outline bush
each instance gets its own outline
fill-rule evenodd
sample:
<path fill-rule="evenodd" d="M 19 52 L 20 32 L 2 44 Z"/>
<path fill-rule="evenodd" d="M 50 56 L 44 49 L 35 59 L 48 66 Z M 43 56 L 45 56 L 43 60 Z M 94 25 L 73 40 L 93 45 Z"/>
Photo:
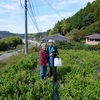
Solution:
<path fill-rule="evenodd" d="M 76 50 L 59 50 L 60 54 L 60 56 L 62 59 L 62 67 L 58 67 L 57 72 L 57 73 L 59 80 L 59 85 L 60 83 L 59 91 L 58 89 L 60 99 L 58 100 L 99 100 L 100 98 L 100 74 L 99 70 L 97 73 L 96 69 L 99 68 L 100 68 L 100 58 L 99 53 L 100 55 L 100 51 L 92 51 L 80 50 L 74 51 Z"/>
<path fill-rule="evenodd" d="M 6 44 L 7 43 L 11 49 L 12 46 L 12 48 L 16 48 L 18 44 L 22 44 L 22 39 L 18 37 L 10 36 L 8 38 L 7 36 L 4 40 Z"/>
<path fill-rule="evenodd" d="M 52 95 L 53 91 L 53 86 L 51 82 L 52 80 L 52 78 L 49 78 L 45 80 L 41 80 L 39 76 L 39 67 L 37 67 L 37 62 L 38 64 L 37 58 L 39 57 L 37 52 L 36 51 L 33 55 L 33 53 L 26 56 L 24 56 L 24 58 L 18 60 L 16 64 L 8 65 L 7 65 L 5 69 L 4 68 L 2 72 L 1 70 L 0 77 L 0 100 L 54 100 L 52 99 L 53 97 Z"/>
<path fill-rule="evenodd" d="M 62 41 L 64 42 L 60 41 L 58 42 L 56 42 L 55 45 L 57 48 L 66 50 L 69 49 L 73 49 L 77 50 L 75 49 L 82 50 L 100 50 L 100 44 L 96 45 L 87 45 L 83 43 L 79 42 L 68 42 Z"/>
<path fill-rule="evenodd" d="M 18 46 L 16 45 L 22 44 L 22 39 L 18 37 L 10 36 L 5 38 L 1 40 L 0 41 L 0 51 L 5 51 L 9 49 L 10 48 L 16 48 Z"/>
<path fill-rule="evenodd" d="M 0 40 L 0 51 L 4 51 L 8 49 L 8 44 L 3 41 L 4 40 Z"/>
<path fill-rule="evenodd" d="M 86 45 L 85 50 L 100 50 L 100 44 L 96 45 Z"/>
<path fill-rule="evenodd" d="M 34 95 L 35 90 L 31 88 L 33 88 L 34 87 L 35 79 L 34 75 L 32 74 L 30 70 L 31 70 L 36 67 L 37 67 L 37 59 L 33 57 L 35 56 L 31 55 L 29 56 L 28 54 L 28 57 L 26 57 L 20 61 L 17 62 L 17 64 L 10 66 L 6 67 L 8 68 L 4 70 L 0 76 L 0 100 L 16 100 L 14 99 L 19 100 L 19 99 L 23 100 L 27 100 L 26 99 L 28 100 L 30 97 L 31 95 L 31 99 Z"/>

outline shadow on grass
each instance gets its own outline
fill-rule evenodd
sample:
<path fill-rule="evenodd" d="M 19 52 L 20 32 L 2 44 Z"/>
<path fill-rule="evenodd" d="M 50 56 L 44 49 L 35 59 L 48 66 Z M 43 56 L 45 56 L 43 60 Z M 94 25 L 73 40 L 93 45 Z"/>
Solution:
<path fill-rule="evenodd" d="M 57 80 L 61 80 L 64 81 L 64 79 L 63 79 L 66 74 L 70 72 L 71 72 L 71 67 L 70 66 L 66 66 L 68 67 L 60 68 L 57 72 Z M 58 91 L 60 87 L 60 83 L 59 85 L 58 81 L 54 82 L 53 83 L 54 88 L 52 89 L 54 89 L 53 94 L 53 100 L 60 100 L 59 93 Z M 64 86 L 66 83 L 66 82 L 62 82 Z"/>
<path fill-rule="evenodd" d="M 53 82 L 53 100 L 59 100 L 59 95 L 58 90 L 60 86 L 60 84 L 56 81 L 57 82 Z"/>

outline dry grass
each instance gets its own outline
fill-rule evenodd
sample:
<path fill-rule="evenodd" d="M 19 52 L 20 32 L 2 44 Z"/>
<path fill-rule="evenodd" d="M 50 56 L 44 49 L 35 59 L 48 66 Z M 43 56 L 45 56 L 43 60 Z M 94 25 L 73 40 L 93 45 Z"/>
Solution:
<path fill-rule="evenodd" d="M 10 65 L 8 66 L 13 65 L 17 63 L 19 59 L 21 59 L 26 56 L 24 53 L 20 52 L 20 53 L 12 56 L 0 61 L 0 71 L 3 71 L 1 70 L 6 68 L 6 65 Z"/>

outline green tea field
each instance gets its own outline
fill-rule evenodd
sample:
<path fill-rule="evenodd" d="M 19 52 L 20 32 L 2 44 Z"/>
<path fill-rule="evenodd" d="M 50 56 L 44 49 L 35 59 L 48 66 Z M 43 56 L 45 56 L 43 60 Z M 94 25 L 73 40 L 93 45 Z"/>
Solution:
<path fill-rule="evenodd" d="M 59 55 L 61 59 L 62 57 L 62 66 L 57 68 L 57 76 L 58 80 L 56 86 L 54 86 L 52 79 L 54 78 L 50 77 L 52 78 L 47 77 L 47 79 L 43 80 L 40 79 L 39 74 L 40 67 L 39 66 L 39 52 L 36 52 L 30 53 L 27 55 L 22 54 L 14 56 L 8 59 L 1 61 L 0 62 L 0 100 L 100 100 L 100 51 L 94 51 L 76 50 L 59 50 Z M 57 99 L 55 99 L 54 92 L 55 90 L 57 94 Z M 47 75 L 49 72 L 49 68 L 48 66 L 48 70 Z"/>

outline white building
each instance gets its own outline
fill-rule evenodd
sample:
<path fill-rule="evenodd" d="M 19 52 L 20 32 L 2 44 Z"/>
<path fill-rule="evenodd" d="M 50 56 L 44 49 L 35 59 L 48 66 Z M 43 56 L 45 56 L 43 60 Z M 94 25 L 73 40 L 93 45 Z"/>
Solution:
<path fill-rule="evenodd" d="M 86 40 L 86 42 L 84 43 L 91 45 L 95 45 L 100 44 L 100 34 L 94 33 L 96 34 L 88 35 L 90 36 L 85 36 Z"/>

